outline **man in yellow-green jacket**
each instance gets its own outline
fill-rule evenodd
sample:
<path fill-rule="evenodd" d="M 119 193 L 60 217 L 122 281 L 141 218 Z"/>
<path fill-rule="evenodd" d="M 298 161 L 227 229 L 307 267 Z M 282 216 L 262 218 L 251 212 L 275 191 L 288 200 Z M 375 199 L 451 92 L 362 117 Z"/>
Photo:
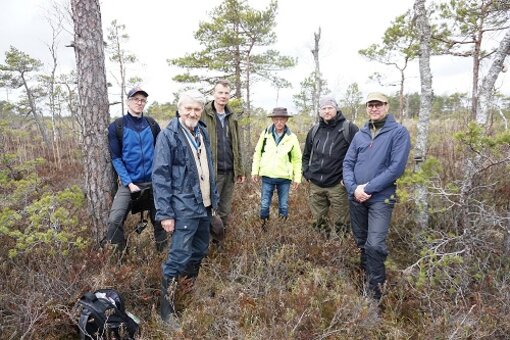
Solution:
<path fill-rule="evenodd" d="M 260 218 L 263 220 L 262 227 L 265 231 L 267 221 L 269 218 L 269 210 L 274 190 L 277 190 L 279 202 L 279 217 L 286 220 L 288 216 L 288 200 L 291 183 L 293 181 L 293 189 L 296 189 L 301 181 L 302 171 L 302 155 L 299 142 L 297 136 L 291 132 L 286 124 L 290 116 L 286 108 L 278 107 L 273 109 L 272 113 L 268 115 L 272 120 L 273 124 L 262 131 L 254 152 L 251 175 L 253 182 L 258 182 L 260 177 L 262 178 L 262 184 Z"/>

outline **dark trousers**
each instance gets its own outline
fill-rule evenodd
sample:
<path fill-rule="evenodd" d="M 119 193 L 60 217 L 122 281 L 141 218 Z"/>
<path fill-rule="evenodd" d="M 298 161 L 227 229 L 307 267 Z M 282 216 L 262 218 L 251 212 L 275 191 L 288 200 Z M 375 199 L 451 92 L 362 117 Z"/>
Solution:
<path fill-rule="evenodd" d="M 211 209 L 207 209 L 208 213 L 206 217 L 190 218 L 176 218 L 175 223 L 175 229 L 172 235 L 172 240 L 167 259 L 162 266 L 164 278 L 176 277 L 182 274 L 189 274 L 188 269 L 193 267 L 197 272 L 203 258 L 207 255 L 209 243 L 209 229 L 211 218 Z"/>
<path fill-rule="evenodd" d="M 118 189 L 114 198 L 108 219 L 107 240 L 108 241 L 122 249 L 126 247 L 126 241 L 124 227 L 123 228 L 124 222 L 130 210 L 131 198 L 131 193 L 129 188 L 121 185 Z M 160 222 L 155 221 L 155 217 L 156 211 L 153 198 L 151 197 L 150 219 L 154 229 L 154 235 L 156 242 L 156 248 L 159 250 L 165 246 L 167 242 L 167 234 L 162 227 Z M 135 183 L 142 189 L 151 187 L 151 182 L 144 183 Z"/>
<path fill-rule="evenodd" d="M 364 269 L 367 276 L 369 287 L 375 298 L 379 299 L 381 296 L 380 286 L 384 283 L 386 279 L 384 263 L 388 254 L 388 250 L 386 244 L 386 240 L 394 204 L 383 202 L 370 202 L 370 200 L 364 203 L 360 203 L 353 201 L 349 201 L 349 208 L 353 234 L 357 245 L 361 251 L 361 267 Z"/>
<path fill-rule="evenodd" d="M 219 170 L 216 180 L 217 190 L 220 198 L 217 211 L 223 223 L 224 227 L 227 227 L 228 219 L 231 212 L 232 202 L 234 187 L 234 176 L 233 171 L 228 171 L 224 172 Z"/>

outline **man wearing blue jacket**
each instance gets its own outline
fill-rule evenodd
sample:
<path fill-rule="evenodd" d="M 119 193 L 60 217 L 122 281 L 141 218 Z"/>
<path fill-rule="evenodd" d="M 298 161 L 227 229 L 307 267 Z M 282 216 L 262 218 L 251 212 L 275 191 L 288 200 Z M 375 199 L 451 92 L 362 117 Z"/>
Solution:
<path fill-rule="evenodd" d="M 163 321 L 174 328 L 178 328 L 175 312 L 174 300 L 179 276 L 185 276 L 193 281 L 198 275 L 202 259 L 207 255 L 209 240 L 209 227 L 213 209 L 218 208 L 219 196 L 215 185 L 214 169 L 209 137 L 204 123 L 200 121 L 206 98 L 197 90 L 190 90 L 181 94 L 178 101 L 178 114 L 159 135 L 156 146 L 153 174 L 154 196 L 157 213 L 156 217 L 161 223 L 165 231 L 173 235 L 168 256 L 162 267 L 163 275 L 160 305 L 160 314 Z"/>
<path fill-rule="evenodd" d="M 122 251 L 126 246 L 126 240 L 123 225 L 130 208 L 131 194 L 147 189 L 151 189 L 152 174 L 155 140 L 160 131 L 160 127 L 151 119 L 154 125 L 149 122 L 149 118 L 144 116 L 143 111 L 147 101 L 148 93 L 139 87 L 135 87 L 128 92 L 127 100 L 128 112 L 121 119 L 121 129 L 117 126 L 117 121 L 110 124 L 108 130 L 108 139 L 113 166 L 119 178 L 120 183 L 112 204 L 108 220 L 107 241 L 116 246 L 118 251 Z M 154 229 L 157 250 L 161 251 L 165 248 L 167 241 L 167 236 L 160 223 L 155 221 L 155 209 L 152 195 L 150 195 L 150 216 Z"/>
<path fill-rule="evenodd" d="M 352 228 L 356 243 L 361 252 L 360 258 L 361 266 L 365 273 L 368 281 L 369 292 L 374 299 L 379 301 L 382 295 L 381 288 L 386 279 L 384 263 L 388 254 L 386 241 L 393 208 L 396 198 L 396 181 L 404 172 L 411 147 L 409 133 L 407 129 L 396 121 L 393 115 L 389 114 L 389 106 L 387 97 L 381 93 L 370 93 L 367 98 L 366 105 L 369 121 L 355 136 L 344 159 L 343 168 L 343 177 L 345 186 L 349 195 L 349 206 Z"/>

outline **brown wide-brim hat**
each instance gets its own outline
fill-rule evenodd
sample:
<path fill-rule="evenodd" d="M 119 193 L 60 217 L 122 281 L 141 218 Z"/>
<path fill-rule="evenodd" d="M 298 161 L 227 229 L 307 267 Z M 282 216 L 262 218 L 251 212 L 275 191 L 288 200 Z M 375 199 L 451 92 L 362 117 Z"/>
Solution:
<path fill-rule="evenodd" d="M 282 107 L 278 107 L 273 109 L 272 113 L 268 114 L 267 118 L 268 117 L 290 117 L 292 116 L 288 113 L 287 108 Z"/>

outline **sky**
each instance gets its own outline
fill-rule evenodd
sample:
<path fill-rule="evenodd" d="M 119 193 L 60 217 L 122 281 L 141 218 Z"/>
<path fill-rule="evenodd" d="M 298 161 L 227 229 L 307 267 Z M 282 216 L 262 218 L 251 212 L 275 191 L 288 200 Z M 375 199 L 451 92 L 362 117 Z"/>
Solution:
<path fill-rule="evenodd" d="M 363 94 L 373 91 L 381 91 L 391 95 L 399 89 L 394 86 L 382 86 L 368 79 L 375 71 L 386 75 L 388 82 L 397 81 L 399 76 L 396 70 L 366 59 L 358 54 L 359 50 L 373 43 L 380 43 L 385 30 L 395 17 L 412 8 L 414 0 L 393 0 L 389 1 L 369 0 L 344 1 L 322 0 L 307 1 L 279 0 L 276 29 L 277 43 L 272 47 L 284 55 L 298 58 L 298 64 L 294 69 L 278 73 L 294 85 L 289 89 L 282 89 L 279 93 L 267 83 L 255 83 L 251 96 L 255 105 L 269 111 L 276 106 L 284 106 L 295 112 L 292 96 L 299 92 L 299 83 L 313 71 L 314 65 L 311 52 L 314 42 L 314 34 L 321 27 L 320 54 L 320 64 L 323 75 L 333 96 L 338 100 L 342 98 L 349 84 L 357 82 Z M 168 1 L 158 0 L 135 1 L 131 0 L 104 0 L 100 2 L 103 26 L 103 34 L 106 41 L 107 29 L 113 19 L 126 26 L 126 32 L 130 36 L 125 48 L 138 57 L 138 63 L 128 66 L 128 76 L 140 76 L 143 80 L 142 85 L 149 94 L 149 104 L 154 101 L 167 102 L 175 100 L 173 95 L 184 86 L 173 81 L 172 77 L 183 71 L 167 64 L 167 60 L 200 50 L 200 46 L 193 36 L 201 21 L 208 21 L 212 9 L 220 4 L 220 0 Z M 54 0 L 2 0 L 2 10 L 0 14 L 0 64 L 4 61 L 5 52 L 11 45 L 45 63 L 45 70 L 49 70 L 51 65 L 48 45 L 51 41 L 51 30 L 48 20 Z M 471 59 L 444 56 L 432 58 L 433 87 L 436 94 L 447 94 L 471 91 Z M 67 72 L 73 68 L 75 61 L 72 49 L 64 46 L 71 42 L 72 36 L 69 31 L 62 33 L 59 44 L 59 72 Z M 408 67 L 406 88 L 411 92 L 420 92 L 418 62 L 414 61 Z M 502 73 L 495 86 L 503 93 L 510 96 L 510 79 L 507 73 Z M 265 9 L 270 0 L 249 0 L 249 5 L 257 9 Z M 114 85 L 110 90 L 110 101 L 116 101 L 119 90 Z M 5 99 L 9 94 L 3 88 L 0 92 L 0 100 Z M 107 62 L 107 71 L 118 72 L 116 68 Z M 108 73 L 108 80 L 115 85 L 112 73 Z M 118 115 L 117 107 L 112 107 L 112 115 Z M 486 64 L 481 72 L 486 72 L 490 64 Z"/>

